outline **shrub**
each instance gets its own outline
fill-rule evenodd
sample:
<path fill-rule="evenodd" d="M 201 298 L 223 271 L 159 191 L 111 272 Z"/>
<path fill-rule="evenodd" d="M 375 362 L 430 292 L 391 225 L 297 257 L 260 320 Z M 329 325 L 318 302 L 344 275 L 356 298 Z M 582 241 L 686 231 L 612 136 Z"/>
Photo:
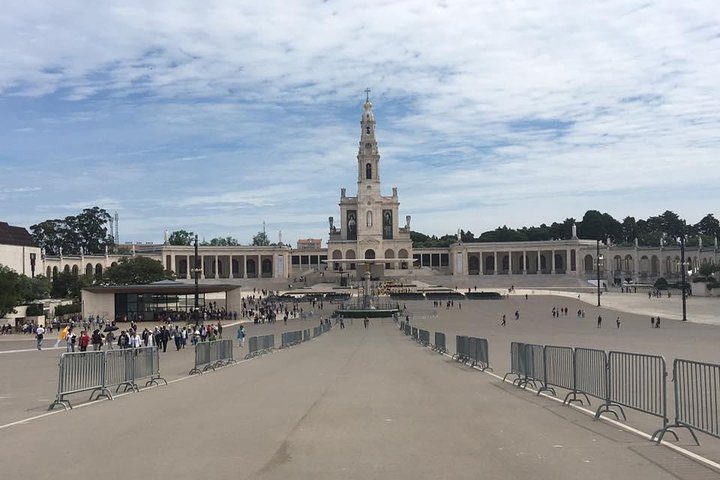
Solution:
<path fill-rule="evenodd" d="M 663 277 L 661 277 L 656 280 L 654 284 L 654 287 L 659 290 L 667 290 L 668 288 L 668 284 L 667 280 Z"/>

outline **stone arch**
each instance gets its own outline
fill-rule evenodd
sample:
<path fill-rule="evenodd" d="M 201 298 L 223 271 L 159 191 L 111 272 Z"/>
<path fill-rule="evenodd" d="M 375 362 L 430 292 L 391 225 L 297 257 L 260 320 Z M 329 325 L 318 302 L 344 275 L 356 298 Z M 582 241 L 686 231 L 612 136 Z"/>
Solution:
<path fill-rule="evenodd" d="M 480 259 L 478 255 L 468 255 L 468 275 L 479 275 L 480 271 Z"/>
<path fill-rule="evenodd" d="M 394 251 L 391 249 L 387 249 L 384 254 L 384 258 L 389 259 L 394 259 L 395 257 Z M 390 263 L 386 263 L 386 268 L 392 269 L 396 268 L 394 262 L 388 262 Z"/>
<path fill-rule="evenodd" d="M 96 278 L 100 278 L 102 277 L 103 269 L 102 265 L 99 263 L 95 265 L 95 276 Z"/>
<path fill-rule="evenodd" d="M 504 271 L 509 271 L 509 264 L 510 262 L 509 255 L 503 255 L 502 258 L 501 263 L 503 272 Z"/>
<path fill-rule="evenodd" d="M 407 259 L 409 256 L 408 251 L 404 249 L 400 249 L 398 252 L 398 258 L 403 259 Z M 402 262 L 401 265 L 401 269 L 408 269 L 408 263 L 406 262 Z"/>
<path fill-rule="evenodd" d="M 633 257 L 629 254 L 624 257 L 623 262 L 623 270 L 626 272 L 634 272 L 634 268 Z"/>
<path fill-rule="evenodd" d="M 493 272 L 495 269 L 495 260 L 493 255 L 488 255 L 485 259 L 485 271 L 488 272 Z"/>
<path fill-rule="evenodd" d="M 555 267 L 556 271 L 561 270 L 565 270 L 564 260 L 562 255 L 558 253 L 555 253 L 554 257 L 555 263 Z"/>
<path fill-rule="evenodd" d="M 63 272 L 66 273 L 70 273 L 70 266 L 67 264 L 66 264 L 63 269 Z"/>
<path fill-rule="evenodd" d="M 46 269 L 46 278 L 50 278 L 52 275 L 52 270 L 50 266 L 49 265 Z"/>
<path fill-rule="evenodd" d="M 111 267 L 114 267 L 118 265 L 117 262 L 112 262 L 111 265 Z"/>
<path fill-rule="evenodd" d="M 673 272 L 673 263 L 671 258 L 670 257 L 666 257 L 665 260 L 665 273 L 668 274 L 669 274 Z"/>
<path fill-rule="evenodd" d="M 351 250 L 347 250 L 345 255 L 347 260 L 348 259 L 356 259 L 356 254 L 354 250 L 350 249 Z M 356 266 L 356 264 L 354 263 L 350 263 L 349 265 L 349 269 L 351 270 L 355 270 Z"/>
<path fill-rule="evenodd" d="M 257 276 L 257 267 L 255 259 L 251 258 L 247 258 L 246 263 L 246 276 L 250 278 L 258 277 Z"/>
<path fill-rule="evenodd" d="M 372 178 L 372 165 L 371 163 L 367 163 L 365 167 L 365 176 L 367 180 L 371 180 Z"/>
<path fill-rule="evenodd" d="M 85 275 L 90 277 L 91 276 L 93 275 L 94 271 L 93 265 L 90 263 L 88 263 L 85 268 Z"/>
<path fill-rule="evenodd" d="M 77 265 L 73 265 L 71 271 L 73 276 L 78 276 L 79 274 L 79 269 Z"/>
<path fill-rule="evenodd" d="M 367 249 L 364 253 L 364 258 L 367 259 L 375 259 L 376 257 L 375 251 L 372 249 Z"/>
<path fill-rule="evenodd" d="M 52 270 L 52 275 L 53 277 L 57 277 L 58 273 L 58 267 L 56 266 L 54 266 Z"/>
<path fill-rule="evenodd" d="M 650 271 L 650 260 L 648 256 L 644 255 L 642 255 L 640 259 L 640 264 L 639 268 L 641 273 L 649 273 Z"/>
<path fill-rule="evenodd" d="M 593 259 L 592 255 L 588 254 L 586 254 L 584 258 L 584 270 L 587 272 L 591 272 L 594 270 Z"/>
<path fill-rule="evenodd" d="M 673 272 L 676 273 L 680 273 L 680 267 L 681 269 L 680 263 L 681 261 L 680 256 L 676 256 L 674 259 L 673 266 Z"/>
<path fill-rule="evenodd" d="M 232 277 L 236 277 L 240 275 L 240 263 L 238 259 L 234 258 L 232 258 L 231 263 L 231 267 Z M 181 266 L 182 268 L 182 263 Z"/>
<path fill-rule="evenodd" d="M 271 258 L 264 258 L 261 262 L 261 273 L 263 277 L 271 277 L 273 273 L 273 263 Z"/>
<path fill-rule="evenodd" d="M 540 261 L 541 271 L 543 271 L 547 270 L 547 260 L 545 255 L 540 255 Z"/>
<path fill-rule="evenodd" d="M 659 263 L 660 263 L 658 258 L 656 255 L 652 255 L 650 262 L 650 270 L 652 275 L 658 275 L 660 267 Z"/>
<path fill-rule="evenodd" d="M 617 271 L 622 271 L 622 257 L 619 255 L 615 255 L 613 259 L 614 261 L 614 270 Z"/>
<path fill-rule="evenodd" d="M 341 259 L 342 259 L 342 252 L 339 250 L 334 250 L 332 253 L 331 258 L 336 260 Z M 333 270 L 339 270 L 341 264 L 334 262 L 333 263 Z"/>

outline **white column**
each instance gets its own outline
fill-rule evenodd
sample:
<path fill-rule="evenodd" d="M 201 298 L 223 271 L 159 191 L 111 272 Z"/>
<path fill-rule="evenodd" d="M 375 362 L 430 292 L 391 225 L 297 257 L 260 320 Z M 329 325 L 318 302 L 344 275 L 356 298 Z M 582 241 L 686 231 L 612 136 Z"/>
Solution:
<path fill-rule="evenodd" d="M 539 250 L 535 253 L 537 254 L 536 261 L 537 265 L 537 269 L 536 274 L 541 274 L 541 251 Z"/>
<path fill-rule="evenodd" d="M 571 261 L 571 257 L 570 259 L 571 254 L 571 250 L 568 248 L 566 248 L 566 264 L 565 273 L 567 274 L 571 273 L 571 266 L 572 268 Z"/>
<path fill-rule="evenodd" d="M 261 278 L 262 276 L 261 256 L 260 254 L 257 255 L 257 259 L 256 268 L 257 278 Z"/>
<path fill-rule="evenodd" d="M 493 252 L 494 258 L 494 273 L 492 274 L 497 275 L 498 273 L 498 260 L 497 251 L 495 251 Z"/>
<path fill-rule="evenodd" d="M 508 265 L 508 273 L 511 274 L 512 274 L 513 271 L 512 254 L 514 252 L 510 251 L 508 253 L 508 260 L 509 258 Z"/>
<path fill-rule="evenodd" d="M 199 256 L 201 273 L 200 271 L 200 279 L 205 279 L 205 263 L 204 256 L 200 255 Z"/>
<path fill-rule="evenodd" d="M 522 262 L 522 271 L 523 275 L 526 275 L 527 273 L 527 251 L 523 251 L 522 253 L 523 257 Z"/>
<path fill-rule="evenodd" d="M 214 266 L 213 270 L 214 278 L 218 278 L 219 276 L 219 270 L 218 255 L 214 255 Z"/>
<path fill-rule="evenodd" d="M 228 257 L 229 261 L 229 278 L 234 278 L 233 265 L 232 261 L 233 259 L 232 255 L 231 253 Z"/>
<path fill-rule="evenodd" d="M 555 274 L 556 272 L 555 254 L 555 250 L 551 250 L 551 264 L 552 268 L 551 270 L 551 274 Z"/>

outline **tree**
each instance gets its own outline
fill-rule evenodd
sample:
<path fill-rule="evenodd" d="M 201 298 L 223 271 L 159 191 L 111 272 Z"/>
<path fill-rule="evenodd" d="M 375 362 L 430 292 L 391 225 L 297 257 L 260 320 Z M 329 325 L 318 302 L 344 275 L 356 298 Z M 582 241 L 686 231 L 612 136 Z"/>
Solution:
<path fill-rule="evenodd" d="M 211 239 L 208 245 L 213 246 L 236 246 L 240 244 L 234 237 L 229 236 L 227 237 L 218 237 Z"/>
<path fill-rule="evenodd" d="M 265 231 L 260 231 L 253 237 L 252 244 L 254 246 L 269 246 L 270 242 L 268 237 Z"/>
<path fill-rule="evenodd" d="M 168 238 L 168 244 L 176 246 L 188 246 L 192 244 L 194 240 L 194 233 L 183 230 L 178 230 L 172 232 Z"/>
<path fill-rule="evenodd" d="M 21 294 L 20 283 L 20 275 L 13 270 L 6 266 L 0 265 L 0 318 L 4 317 L 6 314 L 15 312 L 14 307 L 22 302 L 23 299 Z"/>
<path fill-rule="evenodd" d="M 105 225 L 110 221 L 111 217 L 105 210 L 96 206 L 84 209 L 80 214 L 59 219 L 46 220 L 30 227 L 32 237 L 38 246 L 44 248 L 46 253 L 52 255 L 58 255 L 61 249 L 64 254 L 78 254 L 82 251 L 88 254 L 103 254 L 106 247 L 110 249 L 114 246 L 112 238 L 108 234 L 108 230 Z"/>
<path fill-rule="evenodd" d="M 51 296 L 54 298 L 71 298 L 79 300 L 81 297 L 81 290 L 86 287 L 92 285 L 94 280 L 92 276 L 82 275 L 75 275 L 70 272 L 63 272 L 52 278 Z"/>
<path fill-rule="evenodd" d="M 677 214 L 669 210 L 660 215 L 662 231 L 670 238 L 678 238 L 686 234 L 686 228 L 685 221 L 679 218 Z"/>
<path fill-rule="evenodd" d="M 161 262 L 147 257 L 138 256 L 130 258 L 122 258 L 117 264 L 106 269 L 102 279 L 103 283 L 114 285 L 148 284 L 157 281 L 172 278 L 165 270 Z"/>
<path fill-rule="evenodd" d="M 51 280 L 41 275 L 31 278 L 21 274 L 19 284 L 20 292 L 24 302 L 30 302 L 49 297 L 51 290 Z"/>
<path fill-rule="evenodd" d="M 714 238 L 720 237 L 720 221 L 715 218 L 713 214 L 709 213 L 698 222 L 695 226 L 699 234 Z"/>

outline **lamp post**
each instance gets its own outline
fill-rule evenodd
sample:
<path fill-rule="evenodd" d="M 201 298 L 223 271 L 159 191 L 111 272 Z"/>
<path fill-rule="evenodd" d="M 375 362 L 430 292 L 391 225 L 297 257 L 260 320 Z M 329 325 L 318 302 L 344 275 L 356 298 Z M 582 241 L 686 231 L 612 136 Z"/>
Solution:
<path fill-rule="evenodd" d="M 596 263 L 597 285 L 597 306 L 600 307 L 601 305 L 601 294 L 600 273 L 600 268 L 603 258 L 600 252 L 600 244 L 598 239 L 596 242 Z"/>
<path fill-rule="evenodd" d="M 682 321 L 687 321 L 686 302 L 686 269 L 687 267 L 685 259 L 685 237 L 684 232 L 680 238 L 680 243 L 681 259 L 680 263 L 681 273 L 681 287 L 682 309 Z"/>
<path fill-rule="evenodd" d="M 194 274 L 194 285 L 195 283 L 194 302 L 195 316 L 196 324 L 198 324 L 200 319 L 199 312 L 199 276 L 201 269 L 199 265 L 198 246 L 198 235 L 196 234 L 194 238 L 194 267 L 192 270 Z"/>

